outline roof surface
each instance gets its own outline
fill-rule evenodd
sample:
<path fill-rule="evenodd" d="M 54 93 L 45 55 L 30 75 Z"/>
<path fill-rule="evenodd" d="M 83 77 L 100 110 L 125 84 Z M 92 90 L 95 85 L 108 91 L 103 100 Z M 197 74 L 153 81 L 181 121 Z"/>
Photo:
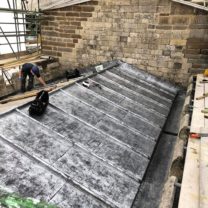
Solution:
<path fill-rule="evenodd" d="M 60 1 L 52 0 L 42 0 L 39 2 L 39 6 L 38 8 L 38 3 L 37 1 L 29 0 L 29 8 L 31 8 L 33 10 L 38 10 L 40 8 L 42 10 L 48 10 L 57 9 L 65 7 L 74 5 L 84 3 L 82 2 L 87 2 L 91 0 L 58 0 Z"/>
<path fill-rule="evenodd" d="M 84 87 L 81 81 L 58 91 L 50 95 L 50 103 L 45 114 L 41 117 L 29 117 L 28 112 L 29 104 L 11 111 L 0 116 L 0 187 L 4 187 L 25 197 L 31 197 L 47 201 L 60 207 L 104 208 L 109 207 L 130 208 L 140 187 L 159 137 L 168 115 L 177 90 L 173 85 L 160 80 L 125 63 L 120 62 L 115 67 L 111 67 L 86 79 L 90 84 L 89 88 Z"/>

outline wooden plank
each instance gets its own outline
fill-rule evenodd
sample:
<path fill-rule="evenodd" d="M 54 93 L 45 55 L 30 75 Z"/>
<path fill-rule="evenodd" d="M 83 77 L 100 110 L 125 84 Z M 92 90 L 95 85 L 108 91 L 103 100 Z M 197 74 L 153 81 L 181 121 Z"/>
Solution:
<path fill-rule="evenodd" d="M 68 81 L 64 82 L 60 82 L 56 84 L 52 85 L 49 85 L 44 88 L 41 88 L 35 89 L 31 91 L 16 95 L 0 101 L 0 104 L 4 104 L 6 103 L 15 101 L 31 97 L 35 96 L 40 90 L 45 90 L 49 92 L 52 91 L 57 90 L 61 88 L 71 84 L 84 77 L 77 77 L 79 78 L 72 79 Z"/>
<path fill-rule="evenodd" d="M 203 0 L 190 0 L 191 2 L 196 3 L 205 3 L 205 1 Z"/>
<path fill-rule="evenodd" d="M 200 154 L 200 188 L 200 208 L 207 208 L 208 206 L 208 136 L 206 137 L 202 137 L 200 143 L 200 149 L 201 147 Z"/>
<path fill-rule="evenodd" d="M 7 71 L 12 70 L 10 69 L 18 66 L 21 66 L 26 63 L 34 63 L 35 64 L 43 62 L 49 60 L 47 59 L 42 58 L 36 57 L 38 58 L 28 59 L 23 62 L 17 63 L 19 64 L 10 65 L 10 67 L 6 69 L 2 69 L 5 71 Z"/>
<path fill-rule="evenodd" d="M 6 103 L 15 101 L 20 100 L 31 97 L 36 96 L 36 94 L 41 90 L 34 90 L 30 92 L 29 92 L 14 96 L 11 97 L 3 100 L 1 102 L 0 100 L 0 104 L 4 104 Z M 46 88 L 44 90 L 49 92 L 56 88 L 56 86 L 52 87 Z"/>
<path fill-rule="evenodd" d="M 192 118 L 190 132 L 193 133 L 200 133 L 200 129 L 203 127 L 205 127 L 205 122 L 204 113 L 200 112 L 205 108 L 195 108 L 194 110 L 193 108 Z"/>
<path fill-rule="evenodd" d="M 35 56 L 39 56 L 39 54 L 38 53 L 34 53 L 32 54 L 21 56 L 19 60 L 15 59 L 17 58 L 12 58 L 4 60 L 0 60 L 0 66 L 3 66 L 15 63 L 16 62 L 20 61 L 24 59 L 31 58 Z"/>
<path fill-rule="evenodd" d="M 204 99 L 205 103 L 205 108 L 208 108 L 208 97 L 207 97 Z M 205 93 L 208 93 L 208 83 L 205 83 L 204 85 L 205 89 Z M 208 127 L 208 118 L 205 118 L 205 127 Z M 208 116 L 208 114 L 203 114 L 207 116 Z M 208 132 L 207 131 L 207 133 L 208 133 Z"/>
<path fill-rule="evenodd" d="M 184 169 L 183 178 L 179 203 L 179 208 L 199 208 L 197 207 L 203 208 L 208 207 L 208 148 L 208 135 L 206 141 L 203 137 L 200 139 L 189 139 L 188 143 L 187 150 L 185 165 Z M 208 97 L 204 98 L 201 100 L 197 100 L 196 98 L 203 95 L 204 93 L 208 93 L 208 83 L 200 83 L 204 77 L 203 75 L 197 75 L 197 76 L 194 101 L 191 126 L 191 132 L 204 134 L 204 135 L 208 134 L 208 120 L 204 118 L 205 113 L 200 112 L 206 107 L 208 107 Z"/>
<path fill-rule="evenodd" d="M 201 100 L 206 98 L 207 96 L 208 98 L 208 93 L 205 93 L 204 95 L 196 98 L 196 100 Z"/>
<path fill-rule="evenodd" d="M 21 61 L 11 63 L 11 64 L 4 65 L 2 68 L 5 70 L 9 70 L 9 69 L 17 67 L 23 65 L 25 63 L 31 63 L 29 62 L 33 61 L 37 59 L 40 59 L 40 56 L 35 56 L 30 58 L 19 60 Z"/>
<path fill-rule="evenodd" d="M 204 99 L 198 100 L 197 99 L 198 97 L 203 96 L 204 92 L 204 84 L 200 83 L 204 78 L 205 77 L 201 74 L 197 75 L 197 77 L 195 91 L 195 95 L 194 99 L 193 108 L 192 118 L 190 132 L 193 133 L 200 133 L 200 128 L 203 127 L 204 127 L 205 123 L 204 113 L 200 112 L 205 109 L 205 103 Z"/>
<path fill-rule="evenodd" d="M 200 145 L 200 140 L 194 139 L 189 138 L 187 149 L 186 160 L 184 170 L 180 196 L 178 208 L 198 208 L 199 206 L 199 171 Z"/>
<path fill-rule="evenodd" d="M 197 75 L 196 83 L 195 92 L 194 102 L 193 107 L 198 108 L 204 108 L 204 101 L 203 99 L 199 100 L 195 99 L 202 96 L 203 96 L 204 92 L 204 85 L 203 83 L 199 83 L 204 79 L 204 76 L 202 74 L 198 74 L 200 75 Z"/>
<path fill-rule="evenodd" d="M 7 68 L 0 68 L 4 71 L 8 71 L 19 66 L 21 66 L 26 63 L 31 63 L 38 64 L 40 63 L 48 60 L 48 58 L 43 58 L 36 57 L 29 59 L 25 59 L 23 62 L 23 60 L 20 62 L 9 65 Z"/>

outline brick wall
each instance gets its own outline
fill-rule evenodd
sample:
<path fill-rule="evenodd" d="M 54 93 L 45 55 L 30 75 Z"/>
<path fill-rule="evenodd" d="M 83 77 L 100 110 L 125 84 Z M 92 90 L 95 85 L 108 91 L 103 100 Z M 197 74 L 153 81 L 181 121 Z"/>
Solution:
<path fill-rule="evenodd" d="M 57 10 L 49 11 L 45 14 L 46 21 L 42 23 L 43 52 L 49 55 L 57 56 L 64 67 L 68 68 L 71 67 L 84 66 L 114 59 L 120 59 L 129 63 L 136 65 L 142 69 L 156 75 L 184 85 L 186 85 L 188 77 L 188 70 L 196 68 L 204 68 L 208 67 L 208 44 L 208 23 L 208 15 L 199 10 L 194 10 L 193 8 L 166 0 L 100 0 L 98 1 L 92 1 L 78 5 Z"/>

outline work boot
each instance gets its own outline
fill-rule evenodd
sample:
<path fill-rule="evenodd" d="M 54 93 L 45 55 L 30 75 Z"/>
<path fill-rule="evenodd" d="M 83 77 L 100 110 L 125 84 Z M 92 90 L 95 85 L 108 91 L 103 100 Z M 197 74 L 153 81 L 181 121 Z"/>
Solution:
<path fill-rule="evenodd" d="M 24 92 L 27 90 L 25 89 L 26 79 L 24 77 L 21 79 L 21 92 L 25 93 Z"/>

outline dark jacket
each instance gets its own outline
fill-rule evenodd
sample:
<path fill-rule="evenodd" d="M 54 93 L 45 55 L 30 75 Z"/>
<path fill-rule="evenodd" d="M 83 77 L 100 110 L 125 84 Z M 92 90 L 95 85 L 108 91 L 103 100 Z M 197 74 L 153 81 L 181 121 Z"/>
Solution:
<path fill-rule="evenodd" d="M 30 63 L 25 63 L 22 67 L 22 72 L 23 74 L 32 75 L 31 70 L 32 70 L 35 75 L 35 76 L 39 78 L 40 76 L 39 68 L 37 66 Z"/>

